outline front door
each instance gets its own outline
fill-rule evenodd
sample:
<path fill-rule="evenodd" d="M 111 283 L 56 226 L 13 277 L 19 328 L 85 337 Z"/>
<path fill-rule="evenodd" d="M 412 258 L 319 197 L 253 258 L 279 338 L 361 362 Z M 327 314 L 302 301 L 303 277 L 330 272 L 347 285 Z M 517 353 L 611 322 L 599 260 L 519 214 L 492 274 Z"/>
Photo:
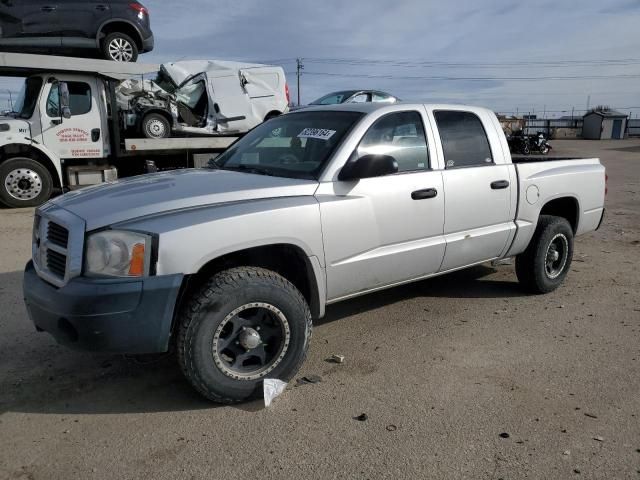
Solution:
<path fill-rule="evenodd" d="M 56 0 L 49 1 L 43 0 L 19 0 L 22 5 L 22 37 L 39 37 L 38 46 L 43 47 L 60 47 L 58 5 Z"/>
<path fill-rule="evenodd" d="M 40 99 L 40 107 L 42 122 L 42 140 L 46 147 L 54 151 L 62 158 L 103 158 L 103 135 L 100 118 L 100 110 L 98 102 L 97 85 L 93 78 L 86 81 L 73 81 L 67 82 L 70 98 L 71 118 L 65 119 L 60 116 L 58 83 L 54 81 L 46 84 Z"/>
<path fill-rule="evenodd" d="M 364 136 L 353 155 L 358 157 L 368 154 L 386 154 L 394 157 L 398 164 L 398 173 L 374 178 L 366 178 L 355 181 L 338 181 L 321 184 L 316 195 L 320 204 L 327 276 L 327 296 L 330 301 L 365 291 L 411 280 L 436 272 L 440 266 L 444 252 L 443 226 L 444 222 L 444 195 L 441 172 L 431 170 L 422 113 L 416 111 L 404 111 L 387 114 L 376 121 Z"/>
<path fill-rule="evenodd" d="M 613 120 L 612 133 L 612 138 L 615 139 L 621 139 L 622 121 L 621 119 L 615 119 L 617 120 Z"/>
<path fill-rule="evenodd" d="M 464 111 L 436 111 L 434 114 L 441 140 L 445 164 L 443 175 L 444 188 L 446 193 L 445 222 L 444 232 L 446 241 L 446 251 L 441 271 L 462 267 L 500 256 L 515 226 L 513 220 L 516 213 L 511 211 L 512 199 L 512 189 L 516 188 L 512 165 L 501 165 L 494 162 L 494 154 L 491 150 L 489 141 L 480 118 L 473 113 Z"/>
<path fill-rule="evenodd" d="M 23 0 L 0 0 L 0 45 L 10 44 L 23 34 L 22 16 L 24 9 Z"/>

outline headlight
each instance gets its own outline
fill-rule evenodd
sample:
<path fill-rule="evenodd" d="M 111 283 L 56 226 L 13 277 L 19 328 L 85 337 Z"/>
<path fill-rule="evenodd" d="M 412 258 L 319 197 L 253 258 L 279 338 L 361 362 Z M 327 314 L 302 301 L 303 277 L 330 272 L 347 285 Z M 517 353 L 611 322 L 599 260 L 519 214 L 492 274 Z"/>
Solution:
<path fill-rule="evenodd" d="M 89 235 L 87 240 L 84 267 L 85 275 L 92 276 L 141 277 L 149 274 L 151 261 L 152 236 L 136 232 L 112 230 L 106 230 Z"/>

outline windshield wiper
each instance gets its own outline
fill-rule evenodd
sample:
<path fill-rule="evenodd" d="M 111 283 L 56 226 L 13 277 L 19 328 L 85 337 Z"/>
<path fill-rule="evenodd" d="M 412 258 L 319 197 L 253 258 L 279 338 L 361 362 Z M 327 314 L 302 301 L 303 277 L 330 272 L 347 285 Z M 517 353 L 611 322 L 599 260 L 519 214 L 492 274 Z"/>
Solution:
<path fill-rule="evenodd" d="M 241 165 L 228 166 L 224 166 L 220 167 L 221 169 L 239 171 L 249 173 L 264 175 L 271 176 L 276 176 L 273 172 L 268 169 L 258 166 L 253 165 L 249 165 L 239 164 Z"/>

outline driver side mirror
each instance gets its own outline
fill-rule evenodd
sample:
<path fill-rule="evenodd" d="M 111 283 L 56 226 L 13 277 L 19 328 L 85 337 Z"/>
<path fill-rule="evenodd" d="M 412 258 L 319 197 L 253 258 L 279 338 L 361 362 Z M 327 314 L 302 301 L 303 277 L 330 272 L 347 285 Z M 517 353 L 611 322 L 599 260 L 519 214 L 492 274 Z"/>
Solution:
<path fill-rule="evenodd" d="M 338 178 L 341 181 L 357 180 L 364 178 L 378 177 L 398 172 L 398 164 L 394 157 L 387 155 L 365 155 L 353 161 L 348 161 L 339 173 Z"/>
<path fill-rule="evenodd" d="M 66 119 L 70 119 L 71 117 L 70 102 L 70 98 L 68 86 L 66 82 L 59 82 L 58 85 L 59 92 L 60 112 L 61 117 Z"/>

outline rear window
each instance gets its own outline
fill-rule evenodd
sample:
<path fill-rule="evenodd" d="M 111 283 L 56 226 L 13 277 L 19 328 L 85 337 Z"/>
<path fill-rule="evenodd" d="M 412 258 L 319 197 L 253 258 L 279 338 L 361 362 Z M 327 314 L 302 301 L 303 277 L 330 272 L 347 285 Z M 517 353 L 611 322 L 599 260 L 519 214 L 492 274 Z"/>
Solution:
<path fill-rule="evenodd" d="M 474 113 L 459 111 L 436 111 L 434 113 L 442 144 L 446 168 L 469 167 L 493 164 L 493 159 L 488 138 L 480 119 Z"/>

